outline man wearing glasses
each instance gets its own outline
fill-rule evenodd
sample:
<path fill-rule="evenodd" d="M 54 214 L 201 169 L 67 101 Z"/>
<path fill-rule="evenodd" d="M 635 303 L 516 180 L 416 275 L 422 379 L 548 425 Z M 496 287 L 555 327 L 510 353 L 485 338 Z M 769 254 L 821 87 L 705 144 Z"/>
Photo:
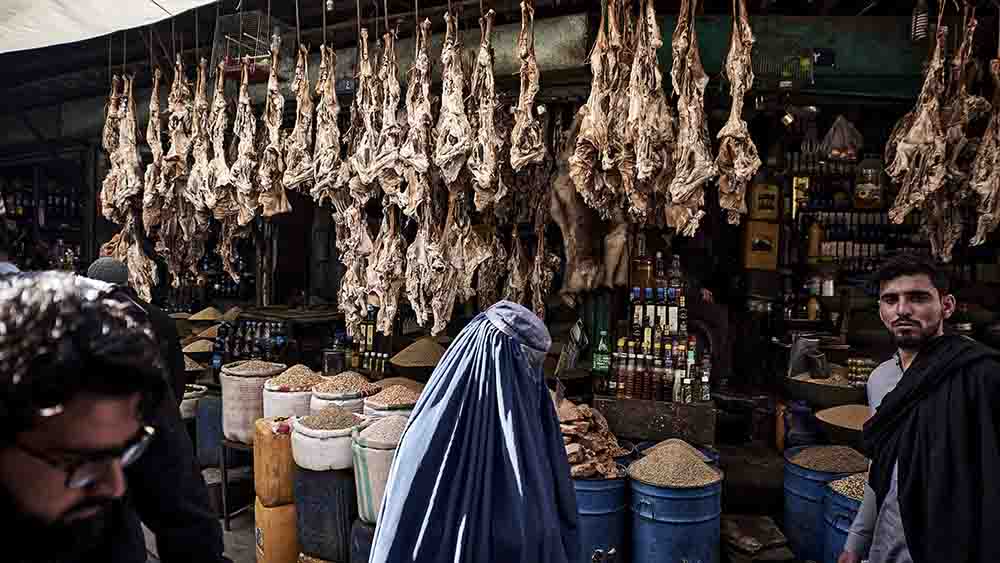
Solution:
<path fill-rule="evenodd" d="M 143 311 L 123 293 L 109 285 L 63 273 L 49 272 L 0 278 L 0 508 L 5 524 L 0 530 L 5 562 L 145 562 L 145 547 L 133 506 L 155 502 L 155 494 L 126 494 L 126 469 L 160 441 L 171 439 L 170 432 L 151 425 L 169 388 L 165 381 L 159 349 Z M 215 527 L 175 538 L 174 553 L 187 553 L 187 561 L 224 561 L 217 521 L 208 521 Z M 182 468 L 162 467 L 161 482 L 167 488 Z"/>

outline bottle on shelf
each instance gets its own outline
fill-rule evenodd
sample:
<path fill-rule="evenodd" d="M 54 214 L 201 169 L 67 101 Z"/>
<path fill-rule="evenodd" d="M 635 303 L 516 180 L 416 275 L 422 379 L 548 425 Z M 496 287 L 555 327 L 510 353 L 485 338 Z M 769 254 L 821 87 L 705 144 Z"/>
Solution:
<path fill-rule="evenodd" d="M 628 350 L 628 357 L 625 375 L 625 383 L 623 393 L 623 397 L 627 399 L 634 398 L 636 365 L 635 342 L 629 342 Z"/>
<path fill-rule="evenodd" d="M 674 386 L 675 376 L 672 343 L 668 341 L 665 343 L 663 353 L 664 380 L 663 389 L 663 401 L 674 401 Z"/>
<path fill-rule="evenodd" d="M 600 330 L 597 346 L 593 355 L 592 366 L 592 370 L 596 380 L 606 381 L 610 370 L 611 358 L 611 353 L 608 332 L 605 330 Z M 603 384 L 599 387 L 603 388 L 607 386 Z"/>

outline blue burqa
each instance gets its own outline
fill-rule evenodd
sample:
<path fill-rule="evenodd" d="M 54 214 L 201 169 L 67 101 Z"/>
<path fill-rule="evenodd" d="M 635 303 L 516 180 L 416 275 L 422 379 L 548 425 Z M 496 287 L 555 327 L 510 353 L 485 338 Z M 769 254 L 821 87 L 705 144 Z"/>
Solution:
<path fill-rule="evenodd" d="M 576 501 L 556 412 L 544 381 L 541 364 L 552 342 L 546 327 L 530 310 L 505 300 L 476 317 L 457 337 L 439 363 L 414 410 L 393 462 L 369 563 L 524 563 L 577 563 L 579 547 Z"/>

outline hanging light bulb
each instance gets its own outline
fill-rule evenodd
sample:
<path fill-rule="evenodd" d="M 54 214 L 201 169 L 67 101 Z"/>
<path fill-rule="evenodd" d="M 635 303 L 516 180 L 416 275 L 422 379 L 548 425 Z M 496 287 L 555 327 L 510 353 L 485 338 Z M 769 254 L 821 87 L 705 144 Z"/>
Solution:
<path fill-rule="evenodd" d="M 333 11 L 334 7 L 334 3 L 333 0 L 326 0 L 325 6 L 327 11 Z"/>
<path fill-rule="evenodd" d="M 911 23 L 911 41 L 921 41 L 927 37 L 928 29 L 928 6 L 926 0 L 918 0 L 913 11 Z"/>

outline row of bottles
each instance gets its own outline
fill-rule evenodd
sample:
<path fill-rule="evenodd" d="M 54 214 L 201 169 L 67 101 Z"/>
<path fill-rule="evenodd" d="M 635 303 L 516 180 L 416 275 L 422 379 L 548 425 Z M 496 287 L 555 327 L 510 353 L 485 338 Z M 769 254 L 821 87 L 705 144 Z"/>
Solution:
<path fill-rule="evenodd" d="M 668 274 L 662 253 L 657 253 L 653 275 L 643 275 L 644 265 L 639 268 L 640 275 L 634 275 L 629 303 L 630 338 L 639 344 L 642 354 L 651 354 L 655 343 L 662 344 L 667 338 L 687 336 L 687 313 L 685 285 L 681 272 L 679 256 L 674 255 Z"/>
<path fill-rule="evenodd" d="M 353 351 L 350 362 L 351 368 L 369 371 L 375 371 L 383 354 L 378 350 L 378 339 L 376 335 L 376 326 L 377 308 L 369 304 L 365 320 L 361 324 L 357 334 L 352 334 L 353 344 Z M 385 371 L 384 363 L 381 367 L 381 372 Z"/>
<path fill-rule="evenodd" d="M 365 352 L 362 353 L 353 355 L 356 359 L 360 355 L 359 364 L 356 369 L 360 369 L 368 372 L 371 379 L 378 380 L 385 378 L 387 373 L 387 368 L 389 361 L 389 353 Z"/>
<path fill-rule="evenodd" d="M 644 353 L 637 342 L 623 338 L 619 339 L 617 351 L 612 356 L 608 373 L 595 379 L 596 393 L 624 399 L 637 399 L 691 403 L 711 400 L 710 374 L 711 370 L 711 352 L 707 348 L 699 359 L 697 352 L 697 338 L 693 334 L 685 338 L 671 338 L 663 344 L 657 342 L 650 353 Z"/>
<path fill-rule="evenodd" d="M 255 359 L 267 361 L 279 361 L 284 359 L 289 341 L 289 326 L 283 322 L 239 321 L 235 323 L 225 322 L 221 324 L 214 342 L 213 355 L 213 367 L 218 368 L 233 361 Z"/>

